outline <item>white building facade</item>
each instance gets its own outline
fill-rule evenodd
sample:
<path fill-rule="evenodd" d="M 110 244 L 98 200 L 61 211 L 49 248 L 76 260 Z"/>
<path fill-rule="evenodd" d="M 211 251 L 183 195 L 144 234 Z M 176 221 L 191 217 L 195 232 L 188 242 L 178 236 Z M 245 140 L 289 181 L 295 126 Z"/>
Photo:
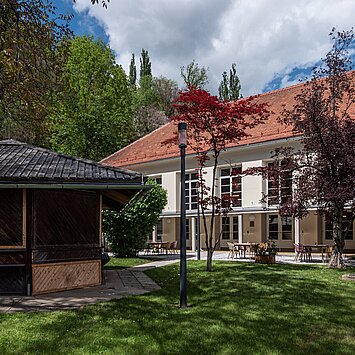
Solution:
<path fill-rule="evenodd" d="M 277 118 L 281 110 L 282 103 L 291 104 L 300 87 L 296 86 L 261 95 L 260 99 L 269 102 L 273 113 L 266 124 L 252 130 L 249 138 L 229 148 L 220 156 L 217 175 L 215 183 L 217 193 L 221 198 L 225 193 L 233 197 L 232 210 L 226 217 L 220 216 L 216 217 L 214 236 L 221 235 L 218 248 L 226 250 L 228 242 L 260 242 L 274 240 L 280 250 L 294 250 L 294 244 L 325 244 L 332 245 L 332 225 L 314 210 L 310 210 L 308 216 L 302 220 L 279 216 L 278 206 L 281 199 L 292 195 L 292 176 L 276 184 L 254 175 L 236 176 L 235 172 L 242 171 L 252 167 L 262 167 L 272 162 L 271 152 L 282 146 L 300 147 L 300 138 L 293 135 L 291 130 L 287 130 L 278 123 Z M 156 179 L 168 193 L 168 202 L 161 216 L 161 221 L 154 231 L 152 238 L 157 241 L 179 241 L 180 211 L 180 160 L 178 147 L 169 147 L 162 145 L 163 141 L 170 137 L 177 129 L 176 125 L 169 123 L 164 126 L 108 157 L 103 160 L 104 163 L 134 170 Z M 187 148 L 186 165 L 186 182 L 185 186 L 187 217 L 187 247 L 196 250 L 197 208 L 197 161 L 192 151 Z M 347 234 L 345 242 L 345 251 L 355 252 L 354 226 Z M 204 177 L 208 186 L 212 186 L 212 166 L 207 165 Z M 202 221 L 200 219 L 201 247 L 205 246 L 205 235 Z M 267 201 L 261 202 L 263 195 L 269 195 Z M 344 227 L 347 218 L 344 214 Z"/>

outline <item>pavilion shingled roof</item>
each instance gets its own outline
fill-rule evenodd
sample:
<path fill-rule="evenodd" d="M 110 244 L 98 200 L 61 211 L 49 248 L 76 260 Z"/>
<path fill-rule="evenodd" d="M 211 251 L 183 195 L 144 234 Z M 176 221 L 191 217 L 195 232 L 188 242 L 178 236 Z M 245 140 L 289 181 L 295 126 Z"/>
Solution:
<path fill-rule="evenodd" d="M 54 152 L 47 149 L 32 146 L 25 143 L 10 139 L 6 140 L 0 141 L 0 182 L 53 183 L 74 183 L 78 182 L 82 183 L 132 183 L 136 184 L 142 182 L 142 175 L 139 173 L 120 168 L 111 167 L 90 160 L 73 157 L 59 153 Z"/>

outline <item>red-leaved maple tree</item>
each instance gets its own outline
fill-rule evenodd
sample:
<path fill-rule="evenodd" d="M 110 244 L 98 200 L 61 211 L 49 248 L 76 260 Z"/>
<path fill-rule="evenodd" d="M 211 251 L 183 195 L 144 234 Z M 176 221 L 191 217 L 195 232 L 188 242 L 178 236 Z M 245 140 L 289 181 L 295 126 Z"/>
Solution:
<path fill-rule="evenodd" d="M 222 202 L 216 191 L 217 168 L 221 153 L 230 145 L 234 145 L 244 138 L 248 137 L 247 129 L 252 128 L 261 123 L 266 119 L 269 113 L 265 104 L 255 102 L 253 97 L 231 101 L 220 100 L 203 89 L 190 87 L 187 91 L 181 92 L 173 105 L 177 113 L 171 120 L 177 122 L 186 122 L 188 129 L 188 146 L 192 148 L 196 156 L 199 173 L 200 205 L 206 241 L 207 257 L 207 271 L 212 271 L 212 256 L 220 240 L 221 233 L 213 234 L 216 216 L 229 210 L 222 208 Z M 204 178 L 204 169 L 207 165 L 212 166 L 212 183 L 209 187 Z M 210 218 L 208 222 L 207 215 Z M 173 143 L 168 141 L 165 143 Z"/>

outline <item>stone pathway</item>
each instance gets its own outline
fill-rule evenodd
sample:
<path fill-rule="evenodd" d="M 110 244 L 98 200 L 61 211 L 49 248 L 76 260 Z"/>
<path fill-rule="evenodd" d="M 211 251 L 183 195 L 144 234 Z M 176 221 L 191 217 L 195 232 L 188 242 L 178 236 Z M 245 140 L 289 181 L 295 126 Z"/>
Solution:
<path fill-rule="evenodd" d="M 119 299 L 123 297 L 142 294 L 160 289 L 160 287 L 140 269 L 132 268 L 120 270 L 105 270 L 105 284 L 103 285 L 79 289 L 29 297 L 21 296 L 16 296 L 0 297 L 0 313 L 28 312 L 39 311 L 45 311 L 71 309 L 81 307 L 90 304 L 109 301 L 113 299 Z M 158 267 L 153 262 L 150 268 Z"/>

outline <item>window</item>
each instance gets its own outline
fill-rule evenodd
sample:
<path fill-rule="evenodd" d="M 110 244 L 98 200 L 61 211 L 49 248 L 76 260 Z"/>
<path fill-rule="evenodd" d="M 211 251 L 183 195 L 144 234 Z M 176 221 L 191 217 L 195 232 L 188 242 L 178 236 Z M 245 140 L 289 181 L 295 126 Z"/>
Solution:
<path fill-rule="evenodd" d="M 222 240 L 228 240 L 232 239 L 234 240 L 238 240 L 238 216 L 235 216 L 231 217 L 222 217 Z"/>
<path fill-rule="evenodd" d="M 293 236 L 292 237 L 293 220 L 291 216 L 280 216 L 276 214 L 272 214 L 268 216 L 268 231 L 269 233 L 268 238 L 271 240 L 278 240 L 280 235 L 282 240 L 292 240 Z"/>
<path fill-rule="evenodd" d="M 282 204 L 286 203 L 292 199 L 292 172 L 286 170 L 282 170 L 282 175 L 274 180 L 268 180 L 268 189 L 267 193 L 268 197 L 268 205 L 270 206 Z M 272 162 L 268 163 L 268 167 L 272 167 L 276 163 Z M 285 163 L 281 162 L 281 166 Z"/>
<path fill-rule="evenodd" d="M 151 179 L 155 181 L 158 185 L 162 186 L 162 177 L 160 176 L 153 176 L 155 177 L 150 177 Z"/>
<path fill-rule="evenodd" d="M 269 215 L 268 219 L 269 233 L 269 239 L 272 240 L 277 240 L 278 238 L 278 228 L 279 230 L 278 223 L 278 215 Z"/>
<path fill-rule="evenodd" d="M 282 229 L 281 230 L 282 236 L 282 240 L 292 240 L 292 217 L 290 216 L 285 216 L 281 217 L 281 225 Z"/>
<path fill-rule="evenodd" d="M 163 221 L 164 220 L 160 219 L 156 227 L 156 240 L 160 242 L 161 240 L 162 242 L 163 232 Z"/>
<path fill-rule="evenodd" d="M 342 233 L 346 233 L 344 237 L 345 240 L 352 240 L 353 238 L 353 224 L 351 221 L 351 213 L 349 212 L 345 212 L 342 217 L 343 217 L 341 225 Z M 325 224 L 325 239 L 328 240 L 332 240 L 333 238 L 333 223 L 330 221 L 326 219 Z"/>
<path fill-rule="evenodd" d="M 229 240 L 230 238 L 230 221 L 229 217 L 222 217 L 222 240 Z"/>
<path fill-rule="evenodd" d="M 238 240 L 238 218 L 237 216 L 233 216 L 233 240 Z"/>
<path fill-rule="evenodd" d="M 190 219 L 186 219 L 186 239 L 189 240 L 190 238 Z"/>
<path fill-rule="evenodd" d="M 232 207 L 241 207 L 242 203 L 242 191 L 241 176 L 239 175 L 242 171 L 241 165 L 237 167 L 229 168 L 225 169 L 221 169 L 221 175 L 220 182 L 222 203 L 222 207 L 228 207 L 229 204 Z M 222 198 L 225 196 L 225 199 Z"/>
<path fill-rule="evenodd" d="M 197 210 L 198 206 L 198 187 L 197 189 L 198 183 L 198 174 L 196 173 L 188 173 L 186 174 L 185 185 L 185 193 L 186 209 L 189 210 Z"/>

